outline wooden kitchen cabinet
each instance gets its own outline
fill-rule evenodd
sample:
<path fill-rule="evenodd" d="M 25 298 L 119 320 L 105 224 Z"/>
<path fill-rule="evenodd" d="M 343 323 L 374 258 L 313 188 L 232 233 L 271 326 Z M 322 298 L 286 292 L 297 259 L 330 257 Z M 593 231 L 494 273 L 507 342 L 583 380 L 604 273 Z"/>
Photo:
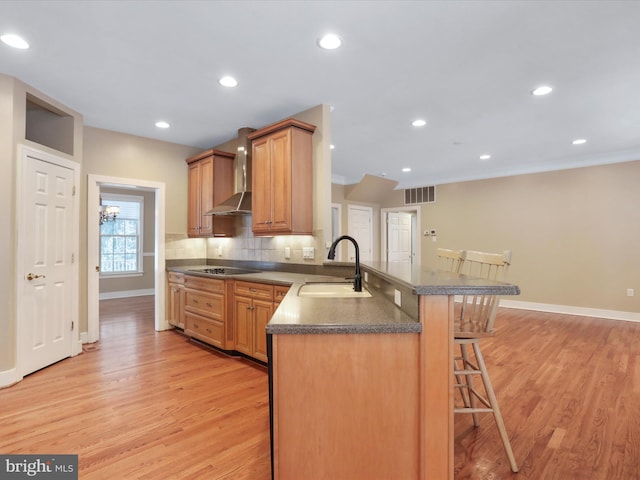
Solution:
<path fill-rule="evenodd" d="M 224 280 L 211 278 L 207 278 L 187 275 L 184 279 L 185 302 L 184 309 L 185 334 L 219 348 L 225 348 L 225 325 L 226 321 L 225 314 L 225 287 Z"/>
<path fill-rule="evenodd" d="M 168 317 L 167 319 L 169 324 L 179 328 L 184 329 L 184 299 L 185 295 L 184 282 L 184 276 L 182 273 L 174 272 L 168 272 L 168 279 L 167 310 Z"/>
<path fill-rule="evenodd" d="M 274 312 L 274 285 L 251 282 L 235 281 L 234 288 L 234 316 L 235 350 L 267 363 L 266 326 Z"/>
<path fill-rule="evenodd" d="M 235 155 L 231 153 L 211 149 L 186 159 L 189 168 L 188 181 L 188 237 L 234 236 L 234 217 L 216 216 L 208 216 L 204 214 L 234 194 L 234 182 L 233 163 Z"/>
<path fill-rule="evenodd" d="M 284 298 L 288 292 L 290 288 L 289 286 L 281 285 L 274 285 L 274 307 L 277 308 L 277 307 Z"/>
<path fill-rule="evenodd" d="M 288 119 L 250 133 L 248 137 L 252 142 L 252 228 L 254 235 L 305 234 L 312 235 L 313 223 L 313 161 L 312 136 L 316 126 L 293 119 Z"/>

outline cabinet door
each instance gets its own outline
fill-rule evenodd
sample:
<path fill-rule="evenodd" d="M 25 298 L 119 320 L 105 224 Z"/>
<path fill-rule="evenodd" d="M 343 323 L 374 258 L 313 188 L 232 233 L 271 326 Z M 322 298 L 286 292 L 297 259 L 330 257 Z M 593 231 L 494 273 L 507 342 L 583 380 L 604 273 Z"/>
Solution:
<path fill-rule="evenodd" d="M 198 163 L 189 164 L 188 181 L 188 236 L 195 236 L 199 235 L 200 227 L 200 176 L 200 169 Z"/>
<path fill-rule="evenodd" d="M 214 171 L 213 157 L 209 157 L 198 162 L 200 170 L 200 208 L 199 215 L 200 227 L 199 234 L 203 236 L 209 236 L 213 235 L 213 221 L 211 216 L 203 215 L 214 207 L 213 201 Z"/>
<path fill-rule="evenodd" d="M 212 207 L 218 205 L 233 195 L 234 191 L 234 178 L 233 165 L 234 161 L 233 157 L 221 156 L 214 153 L 213 162 L 213 177 L 212 200 Z M 235 216 L 206 216 L 212 223 L 212 232 L 214 236 L 232 237 L 235 233 Z M 203 211 L 205 214 L 209 209 Z"/>
<path fill-rule="evenodd" d="M 169 324 L 182 328 L 184 328 L 183 318 L 184 298 L 184 289 L 182 285 L 171 283 L 168 288 L 168 320 Z"/>
<path fill-rule="evenodd" d="M 273 314 L 273 303 L 259 300 L 254 300 L 253 303 L 254 324 L 253 337 L 253 352 L 252 356 L 257 359 L 262 361 L 267 362 L 267 351 L 266 330 L 266 326 Z"/>
<path fill-rule="evenodd" d="M 274 133 L 269 137 L 271 160 L 271 207 L 270 230 L 274 232 L 285 231 L 291 231 L 291 213 L 292 209 L 291 198 L 291 129 L 286 130 Z"/>
<path fill-rule="evenodd" d="M 252 300 L 245 298 L 236 296 L 234 299 L 234 315 L 235 337 L 235 350 L 248 355 L 252 355 L 252 315 Z"/>
<path fill-rule="evenodd" d="M 252 147 L 252 227 L 254 232 L 268 232 L 270 228 L 271 214 L 272 209 L 271 204 L 271 164 L 269 146 L 269 137 L 262 137 L 254 141 Z"/>

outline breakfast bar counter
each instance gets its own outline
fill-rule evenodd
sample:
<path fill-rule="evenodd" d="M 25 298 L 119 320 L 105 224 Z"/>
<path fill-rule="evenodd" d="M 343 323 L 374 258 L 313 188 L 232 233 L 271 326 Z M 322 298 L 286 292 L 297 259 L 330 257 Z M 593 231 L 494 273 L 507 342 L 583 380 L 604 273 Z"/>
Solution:
<path fill-rule="evenodd" d="M 272 435 L 273 477 L 278 480 L 322 478 L 364 480 L 399 478 L 444 480 L 453 478 L 453 308 L 455 295 L 471 294 L 518 295 L 520 290 L 514 285 L 396 264 L 373 263 L 361 266 L 365 276 L 365 287 L 373 293 L 371 298 L 308 298 L 299 296 L 294 285 L 268 324 Z"/>

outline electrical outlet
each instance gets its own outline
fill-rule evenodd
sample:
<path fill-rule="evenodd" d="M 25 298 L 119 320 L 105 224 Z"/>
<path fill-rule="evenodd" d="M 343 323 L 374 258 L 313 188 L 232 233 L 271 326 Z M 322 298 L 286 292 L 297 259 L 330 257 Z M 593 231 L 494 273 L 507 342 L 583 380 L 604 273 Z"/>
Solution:
<path fill-rule="evenodd" d="M 365 271 L 364 274 L 364 280 L 366 284 L 368 281 L 368 272 Z"/>
<path fill-rule="evenodd" d="M 286 259 L 290 259 L 291 257 L 291 251 L 290 247 L 286 246 L 284 250 L 284 258 Z"/>
<path fill-rule="evenodd" d="M 394 303 L 399 307 L 401 307 L 401 293 L 399 290 L 395 289 L 394 290 Z"/>
<path fill-rule="evenodd" d="M 627 291 L 627 296 L 629 297 L 633 297 L 634 295 L 634 289 L 632 288 L 628 288 Z"/>

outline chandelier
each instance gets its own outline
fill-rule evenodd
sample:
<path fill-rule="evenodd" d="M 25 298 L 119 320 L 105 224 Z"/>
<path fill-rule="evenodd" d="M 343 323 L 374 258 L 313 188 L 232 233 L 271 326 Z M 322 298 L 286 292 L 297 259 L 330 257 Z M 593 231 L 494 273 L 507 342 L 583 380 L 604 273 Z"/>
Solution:
<path fill-rule="evenodd" d="M 120 212 L 120 208 L 118 206 L 108 205 L 102 205 L 102 198 L 100 198 L 99 215 L 99 224 L 101 225 L 106 222 L 111 221 L 115 221 L 117 216 Z"/>

